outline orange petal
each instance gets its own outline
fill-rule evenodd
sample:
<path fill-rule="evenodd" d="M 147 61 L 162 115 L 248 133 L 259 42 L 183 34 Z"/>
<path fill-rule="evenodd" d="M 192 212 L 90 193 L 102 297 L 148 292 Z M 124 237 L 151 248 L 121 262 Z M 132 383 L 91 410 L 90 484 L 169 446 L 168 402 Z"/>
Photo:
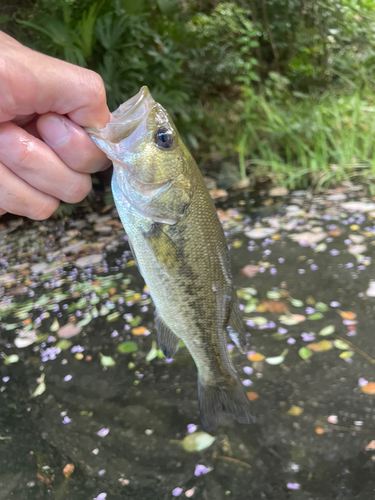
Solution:
<path fill-rule="evenodd" d="M 322 427 L 317 427 L 315 430 L 316 434 L 320 435 L 324 434 L 325 431 L 324 430 Z"/>
<path fill-rule="evenodd" d="M 357 317 L 356 313 L 349 311 L 340 311 L 339 313 L 342 318 L 348 320 L 353 320 Z"/>
<path fill-rule="evenodd" d="M 254 354 L 250 354 L 247 356 L 250 361 L 255 361 L 253 362 L 261 361 L 265 359 L 265 356 L 259 353 L 252 353 Z"/>
<path fill-rule="evenodd" d="M 75 468 L 76 467 L 72 464 L 68 464 L 64 467 L 63 472 L 64 476 L 66 479 L 70 477 L 70 476 L 73 472 Z"/>
<path fill-rule="evenodd" d="M 257 393 L 253 392 L 247 392 L 247 396 L 250 401 L 256 401 L 254 400 L 258 399 L 259 395 Z"/>
<path fill-rule="evenodd" d="M 331 349 L 332 349 L 332 344 L 329 340 L 325 340 L 318 343 L 312 343 L 307 345 L 307 347 L 311 350 L 315 352 L 320 352 L 327 351 Z"/>
<path fill-rule="evenodd" d="M 375 382 L 370 382 L 364 386 L 361 387 L 362 392 L 369 395 L 374 395 L 375 393 Z"/>
<path fill-rule="evenodd" d="M 147 332 L 148 332 L 147 328 L 144 327 L 144 326 L 140 326 L 132 329 L 132 334 L 135 335 L 143 335 Z"/>

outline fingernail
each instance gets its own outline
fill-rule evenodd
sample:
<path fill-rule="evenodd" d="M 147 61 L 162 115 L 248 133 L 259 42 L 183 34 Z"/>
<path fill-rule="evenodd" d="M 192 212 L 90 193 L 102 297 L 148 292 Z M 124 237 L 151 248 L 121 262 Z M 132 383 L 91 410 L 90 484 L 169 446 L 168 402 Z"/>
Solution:
<path fill-rule="evenodd" d="M 39 132 L 43 138 L 49 145 L 54 146 L 58 146 L 63 144 L 69 139 L 70 135 L 69 130 L 64 120 L 53 116 L 50 116 L 43 119 L 38 122 L 38 128 Z"/>

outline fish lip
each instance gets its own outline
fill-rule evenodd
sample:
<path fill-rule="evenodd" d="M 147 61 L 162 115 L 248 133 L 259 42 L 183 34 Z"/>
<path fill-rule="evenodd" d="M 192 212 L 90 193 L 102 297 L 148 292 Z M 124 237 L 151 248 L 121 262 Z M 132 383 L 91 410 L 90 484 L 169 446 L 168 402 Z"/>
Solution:
<path fill-rule="evenodd" d="M 147 104 L 151 97 L 152 104 L 156 103 L 153 99 L 147 86 L 142 86 L 138 93 L 126 101 L 117 108 L 111 115 L 115 118 L 115 122 L 121 120 L 126 120 L 135 111 L 143 104 Z"/>
<path fill-rule="evenodd" d="M 112 143 L 118 143 L 130 135 L 136 129 L 140 122 L 146 118 L 150 110 L 156 103 L 152 97 L 150 92 L 147 86 L 143 86 L 137 94 L 119 106 L 112 114 L 113 120 L 106 125 L 103 129 L 99 130 L 91 128 L 85 128 L 86 132 L 93 138 L 99 139 L 103 139 Z"/>

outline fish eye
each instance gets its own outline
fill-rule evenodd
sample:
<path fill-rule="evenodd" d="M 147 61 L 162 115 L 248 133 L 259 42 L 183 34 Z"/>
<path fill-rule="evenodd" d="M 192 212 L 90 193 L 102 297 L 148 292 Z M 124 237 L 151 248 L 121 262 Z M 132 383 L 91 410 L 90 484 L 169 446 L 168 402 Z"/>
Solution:
<path fill-rule="evenodd" d="M 156 132 L 154 138 L 155 143 L 159 148 L 166 149 L 170 149 L 173 147 L 174 143 L 173 132 L 172 130 L 165 127 L 160 127 Z"/>

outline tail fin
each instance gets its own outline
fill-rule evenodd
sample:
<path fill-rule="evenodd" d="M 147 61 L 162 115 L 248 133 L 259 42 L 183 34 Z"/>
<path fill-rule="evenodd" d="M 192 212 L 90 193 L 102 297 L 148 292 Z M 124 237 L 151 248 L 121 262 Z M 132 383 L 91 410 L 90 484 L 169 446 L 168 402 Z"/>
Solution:
<path fill-rule="evenodd" d="M 200 413 L 203 426 L 208 431 L 215 429 L 222 421 L 231 418 L 241 423 L 251 423 L 255 420 L 252 412 L 251 405 L 246 393 L 245 389 L 238 378 L 233 376 L 228 382 L 219 382 L 212 385 L 202 384 L 198 379 L 198 393 Z"/>

